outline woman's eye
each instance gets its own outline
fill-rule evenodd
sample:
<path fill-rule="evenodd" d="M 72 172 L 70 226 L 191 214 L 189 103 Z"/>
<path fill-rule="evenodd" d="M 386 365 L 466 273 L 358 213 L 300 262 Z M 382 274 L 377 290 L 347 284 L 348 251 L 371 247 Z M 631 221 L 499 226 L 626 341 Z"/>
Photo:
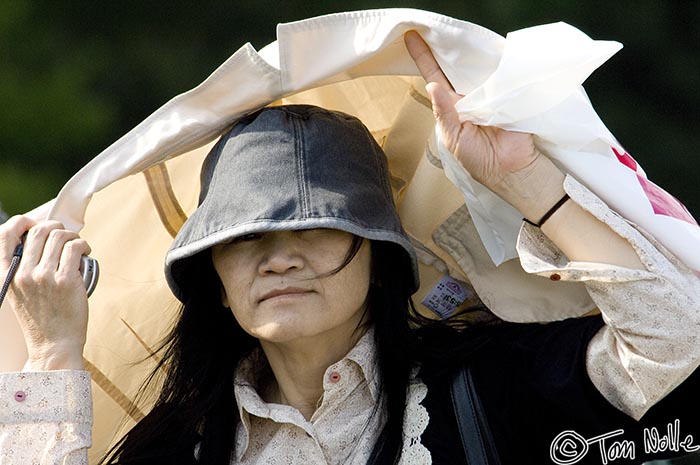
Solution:
<path fill-rule="evenodd" d="M 260 233 L 249 233 L 251 234 L 247 234 L 240 236 L 239 236 L 233 239 L 232 243 L 238 243 L 249 242 L 254 241 L 260 239 L 263 235 Z"/>

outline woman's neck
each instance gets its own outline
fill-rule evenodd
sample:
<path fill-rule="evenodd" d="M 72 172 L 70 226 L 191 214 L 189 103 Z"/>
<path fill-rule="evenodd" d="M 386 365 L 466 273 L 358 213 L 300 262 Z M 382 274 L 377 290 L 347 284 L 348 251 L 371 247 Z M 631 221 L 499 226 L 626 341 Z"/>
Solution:
<path fill-rule="evenodd" d="M 321 339 L 315 338 L 281 344 L 260 341 L 275 379 L 261 394 L 265 401 L 289 405 L 299 410 L 306 420 L 310 420 L 320 403 L 323 393 L 323 378 L 328 367 L 345 357 L 367 330 L 362 328 L 349 337 L 325 338 Z"/>

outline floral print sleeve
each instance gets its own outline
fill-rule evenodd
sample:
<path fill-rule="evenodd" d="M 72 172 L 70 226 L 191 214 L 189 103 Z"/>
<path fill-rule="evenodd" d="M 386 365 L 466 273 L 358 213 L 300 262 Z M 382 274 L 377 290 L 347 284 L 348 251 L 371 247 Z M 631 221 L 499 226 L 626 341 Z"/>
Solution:
<path fill-rule="evenodd" d="M 606 324 L 592 339 L 587 350 L 587 371 L 592 382 L 610 403 L 637 420 L 652 406 L 677 386 L 699 366 L 700 360 L 700 278 L 642 230 L 618 215 L 596 196 L 569 175 L 563 186 L 572 200 L 608 226 L 633 246 L 645 268 L 639 270 L 604 264 L 569 261 L 539 229 L 526 224 L 521 229 L 518 246 L 521 263 L 525 270 L 555 280 L 584 282 L 588 292 L 598 307 Z"/>
<path fill-rule="evenodd" d="M 7 465 L 31 464 L 36 465 L 78 465 L 87 464 L 87 449 L 91 446 L 92 407 L 90 377 L 87 371 L 58 371 L 11 373 L 0 373 L 0 463 Z"/>

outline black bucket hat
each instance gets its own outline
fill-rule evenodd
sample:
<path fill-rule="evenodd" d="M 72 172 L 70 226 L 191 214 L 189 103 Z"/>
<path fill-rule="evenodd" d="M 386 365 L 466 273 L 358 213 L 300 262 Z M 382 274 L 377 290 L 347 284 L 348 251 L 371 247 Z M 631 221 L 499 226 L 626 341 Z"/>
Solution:
<path fill-rule="evenodd" d="M 386 156 L 365 126 L 353 116 L 308 105 L 290 105 L 265 108 L 240 120 L 229 132 L 222 137 L 207 156 L 202 167 L 199 206 L 183 225 L 166 255 L 165 272 L 168 284 L 177 298 L 183 302 L 187 300 L 186 284 L 192 273 L 192 261 L 199 254 L 215 245 L 245 234 L 283 230 L 326 228 L 342 230 L 370 240 L 391 242 L 400 246 L 410 258 L 414 292 L 418 287 L 419 279 L 415 251 L 401 225 L 391 194 Z"/>

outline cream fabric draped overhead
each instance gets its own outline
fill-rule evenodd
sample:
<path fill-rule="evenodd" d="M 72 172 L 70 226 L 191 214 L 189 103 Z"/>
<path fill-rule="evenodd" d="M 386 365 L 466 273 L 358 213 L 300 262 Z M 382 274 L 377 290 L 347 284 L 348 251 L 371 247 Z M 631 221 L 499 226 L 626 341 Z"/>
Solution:
<path fill-rule="evenodd" d="M 399 9 L 342 13 L 277 26 L 277 40 L 258 52 L 249 44 L 244 45 L 197 88 L 174 98 L 90 162 L 68 182 L 55 200 L 30 213 L 36 218 L 57 218 L 89 240 L 102 269 L 99 285 L 90 300 L 90 321 L 84 359 L 92 375 L 96 417 L 91 458 L 96 460 L 115 437 L 147 413 L 149 398 L 137 405 L 133 396 L 157 357 L 154 350 L 172 321 L 178 305 L 166 285 L 162 270 L 165 253 L 175 233 L 197 205 L 199 164 L 217 138 L 239 117 L 262 106 L 286 103 L 310 103 L 354 114 L 365 122 L 389 157 L 393 191 L 405 226 L 419 251 L 422 287 L 414 298 L 418 303 L 446 273 L 471 286 L 498 317 L 513 321 L 546 321 L 581 315 L 595 308 L 583 286 L 525 275 L 516 259 L 514 245 L 521 217 L 515 211 L 468 176 L 434 138 L 434 121 L 423 81 L 403 45 L 403 33 L 414 28 L 426 39 L 456 90 L 466 97 L 456 105 L 463 119 L 533 133 L 540 148 L 627 218 L 642 226 L 691 267 L 700 271 L 700 229 L 681 204 L 647 180 L 643 171 L 604 126 L 589 103 L 581 85 L 587 76 L 621 47 L 618 43 L 593 41 L 579 31 L 562 23 L 523 30 L 502 37 L 477 25 L 418 10 Z M 0 370 L 21 369 L 25 356 L 24 345 L 9 307 L 0 311 Z M 459 242 L 445 241 L 438 231 L 458 234 Z M 475 303 L 473 295 L 462 306 Z"/>

